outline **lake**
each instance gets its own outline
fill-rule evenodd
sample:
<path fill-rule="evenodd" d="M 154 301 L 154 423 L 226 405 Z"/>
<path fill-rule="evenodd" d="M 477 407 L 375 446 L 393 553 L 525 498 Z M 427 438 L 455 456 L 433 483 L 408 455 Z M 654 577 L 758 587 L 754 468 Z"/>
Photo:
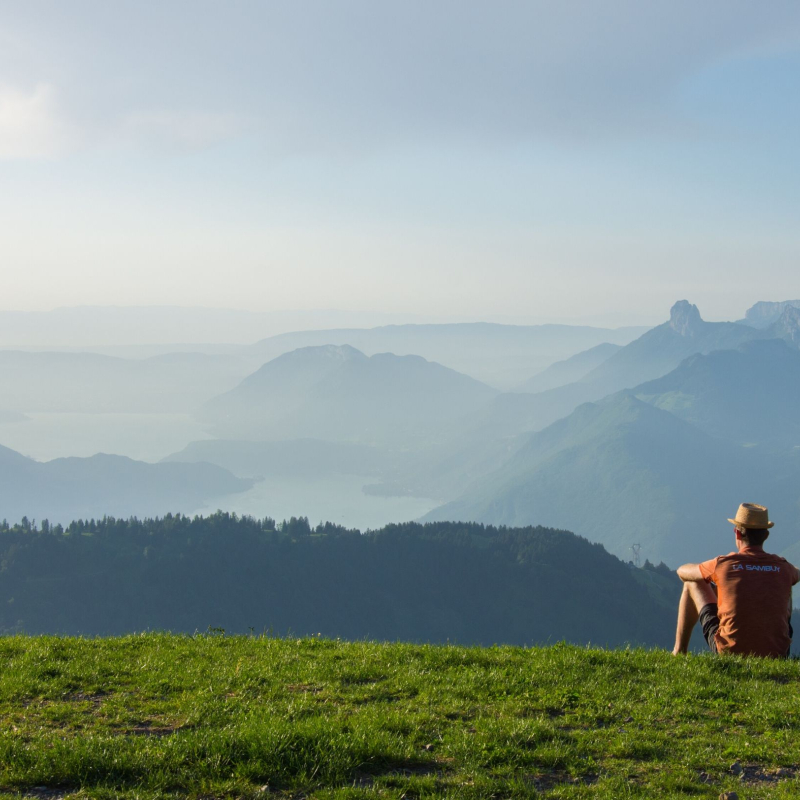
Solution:
<path fill-rule="evenodd" d="M 414 520 L 432 510 L 438 503 L 429 499 L 412 497 L 383 497 L 363 494 L 362 488 L 365 484 L 374 483 L 374 478 L 349 475 L 332 475 L 322 478 L 306 479 L 271 477 L 259 482 L 248 492 L 218 498 L 193 512 L 206 515 L 218 509 L 261 518 L 268 515 L 279 521 L 295 516 L 307 516 L 312 526 L 324 521 L 362 530 L 379 528 L 390 523 Z"/>
<path fill-rule="evenodd" d="M 28 413 L 26 421 L 0 423 L 0 444 L 40 461 L 69 456 L 87 457 L 100 452 L 127 456 L 142 461 L 155 462 L 170 454 L 181 450 L 191 441 L 212 438 L 190 416 L 178 414 L 120 414 Z M 307 516 L 312 524 L 327 521 L 363 530 L 415 519 L 429 511 L 438 504 L 425 498 L 372 496 L 363 494 L 362 487 L 375 481 L 374 477 L 335 474 L 308 478 L 270 476 L 245 493 L 216 498 L 190 513 L 209 513 L 219 509 L 258 517 L 269 516 L 279 520 L 293 516 Z"/>

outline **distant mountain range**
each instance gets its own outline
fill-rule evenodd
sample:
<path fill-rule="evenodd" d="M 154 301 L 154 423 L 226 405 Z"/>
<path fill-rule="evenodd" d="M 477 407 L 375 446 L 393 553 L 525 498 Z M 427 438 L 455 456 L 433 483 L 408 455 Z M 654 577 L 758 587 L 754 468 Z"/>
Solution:
<path fill-rule="evenodd" d="M 751 325 L 758 328 L 766 328 L 778 321 L 786 309 L 792 307 L 800 309 L 800 300 L 787 300 L 789 301 L 771 302 L 761 301 L 756 303 L 747 310 L 745 317 L 741 322 Z"/>
<path fill-rule="evenodd" d="M 671 372 L 686 358 L 695 354 L 705 354 L 718 350 L 734 349 L 745 342 L 778 337 L 793 345 L 800 339 L 800 313 L 792 307 L 786 308 L 780 318 L 768 328 L 760 329 L 737 323 L 703 321 L 697 307 L 684 300 L 672 306 L 669 321 L 648 331 L 634 341 L 616 351 L 576 381 L 534 394 L 521 394 L 515 397 L 500 396 L 494 400 L 494 408 L 479 409 L 474 424 L 487 430 L 494 426 L 497 435 L 507 435 L 511 432 L 537 431 L 565 416 L 584 402 L 594 402 L 621 390 L 630 389 Z"/>
<path fill-rule="evenodd" d="M 435 325 L 392 325 L 369 329 L 351 329 L 312 331 L 284 334 L 260 341 L 242 353 L 249 358 L 256 357 L 263 362 L 299 348 L 328 345 L 349 345 L 369 355 L 389 352 L 399 356 L 417 355 L 468 375 L 499 389 L 511 389 L 555 362 L 597 345 L 607 343 L 626 345 L 646 331 L 646 327 L 632 327 L 612 329 L 583 326 L 553 325 L 522 326 L 485 323 L 464 323 Z"/>
<path fill-rule="evenodd" d="M 209 402 L 203 410 L 203 419 L 210 423 L 217 434 L 226 438 L 273 439 L 311 438 L 353 442 L 413 445 L 426 442 L 454 420 L 473 412 L 497 394 L 495 390 L 471 378 L 417 356 L 399 356 L 386 352 L 369 357 L 352 347 L 328 345 L 302 348 L 270 361 L 231 391 Z"/>
<path fill-rule="evenodd" d="M 800 302 L 756 303 L 742 323 L 704 321 L 696 307 L 684 299 L 673 305 L 668 322 L 640 333 L 564 326 L 412 325 L 290 333 L 214 355 L 183 353 L 138 360 L 86 354 L 1 352 L 0 363 L 9 388 L 0 401 L 0 421 L 18 419 L 21 412 L 55 408 L 99 411 L 200 409 L 199 416 L 217 439 L 194 443 L 155 466 L 107 456 L 37 464 L 7 450 L 0 452 L 2 514 L 47 516 L 95 513 L 140 514 L 201 505 L 206 499 L 242 490 L 251 484 L 235 477 L 353 474 L 372 478 L 369 494 L 418 495 L 444 503 L 428 517 L 511 525 L 541 524 L 569 529 L 602 543 L 623 559 L 640 543 L 644 557 L 673 564 L 725 549 L 730 532 L 724 520 L 743 500 L 767 503 L 780 524 L 774 540 L 800 550 L 800 353 Z"/>
<path fill-rule="evenodd" d="M 81 351 L 0 350 L 0 369 L 7 383 L 0 399 L 0 412 L 161 413 L 191 413 L 208 400 L 232 388 L 264 364 L 290 352 L 310 346 L 352 346 L 370 356 L 385 353 L 420 356 L 494 385 L 510 388 L 559 360 L 602 342 L 628 343 L 646 328 L 609 329 L 560 325 L 520 326 L 476 323 L 472 324 L 408 325 L 310 331 L 279 335 L 251 345 L 216 344 L 116 346 L 101 345 Z M 143 316 L 120 309 L 120 320 L 131 325 Z M 65 309 L 64 324 L 79 323 L 81 316 Z M 111 326 L 115 319 L 111 309 L 96 318 Z M 217 322 L 221 323 L 229 317 L 222 313 Z M 0 334 L 4 316 L 0 311 Z M 163 322 L 163 312 L 155 315 Z"/>
<path fill-rule="evenodd" d="M 246 490 L 252 485 L 252 481 L 240 479 L 220 467 L 205 463 L 173 463 L 151 464 L 137 461 L 121 456 L 99 454 L 89 458 L 62 458 L 42 463 L 30 459 L 8 448 L 0 447 L 0 517 L 15 522 L 24 516 L 64 523 L 77 519 L 98 518 L 108 515 L 118 517 L 162 515 L 168 512 L 191 512 L 199 508 L 209 499 Z"/>
<path fill-rule="evenodd" d="M 570 415 L 533 435 L 502 467 L 464 490 L 460 498 L 431 512 L 425 520 L 465 520 L 515 526 L 536 523 L 575 531 L 603 544 L 619 557 L 630 557 L 632 544 L 641 544 L 642 553 L 652 561 L 664 561 L 673 565 L 732 548 L 731 526 L 725 521 L 743 501 L 768 502 L 773 516 L 783 524 L 775 531 L 776 547 L 787 547 L 800 537 L 800 521 L 797 514 L 800 480 L 800 451 L 776 454 L 761 448 L 745 448 L 711 436 L 671 414 L 625 393 L 601 402 L 582 405 Z"/>
<path fill-rule="evenodd" d="M 800 352 L 795 343 L 800 313 L 791 303 L 783 306 L 780 317 L 761 329 L 733 323 L 704 323 L 695 307 L 683 301 L 673 306 L 670 322 L 652 330 L 608 358 L 578 382 L 536 395 L 501 395 L 493 400 L 490 409 L 507 413 L 480 412 L 486 431 L 493 418 L 495 435 L 505 435 L 511 445 L 509 457 L 500 466 L 490 453 L 482 475 L 479 464 L 472 467 L 479 477 L 455 499 L 430 513 L 425 519 L 451 519 L 513 525 L 536 523 L 570 529 L 604 544 L 622 558 L 638 543 L 649 558 L 674 564 L 727 548 L 731 532 L 722 513 L 744 501 L 767 503 L 781 524 L 773 548 L 786 549 L 800 541 L 800 403 Z M 513 430 L 533 429 L 549 417 L 560 417 L 536 433 L 513 437 Z M 666 375 L 634 385 L 635 378 L 675 366 Z M 593 402 L 578 405 L 582 390 Z M 442 458 L 439 475 L 446 475 Z M 439 486 L 449 486 L 441 476 Z"/>

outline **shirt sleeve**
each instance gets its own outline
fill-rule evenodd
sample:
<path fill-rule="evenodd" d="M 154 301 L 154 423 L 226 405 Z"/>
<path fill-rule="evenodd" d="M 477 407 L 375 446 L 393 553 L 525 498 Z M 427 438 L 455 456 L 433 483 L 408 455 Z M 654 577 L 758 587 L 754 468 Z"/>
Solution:
<path fill-rule="evenodd" d="M 719 557 L 698 564 L 701 575 L 706 582 L 715 582 L 715 574 Z"/>

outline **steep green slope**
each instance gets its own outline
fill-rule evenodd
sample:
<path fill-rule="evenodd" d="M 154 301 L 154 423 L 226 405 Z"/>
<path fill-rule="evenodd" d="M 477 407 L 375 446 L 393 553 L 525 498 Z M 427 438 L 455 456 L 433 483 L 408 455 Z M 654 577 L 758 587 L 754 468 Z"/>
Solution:
<path fill-rule="evenodd" d="M 107 640 L 8 637 L 0 639 L 0 797 L 160 800 L 183 798 L 322 798 L 332 800 L 382 797 L 537 798 L 717 798 L 732 790 L 742 798 L 796 798 L 800 789 L 800 704 L 797 697 L 800 663 L 706 657 L 674 658 L 666 653 L 631 650 L 612 652 L 559 645 L 545 649 L 472 648 L 217 636 L 139 635 Z"/>
<path fill-rule="evenodd" d="M 796 450 L 777 456 L 755 448 L 745 448 L 711 437 L 671 414 L 624 394 L 597 404 L 584 404 L 571 415 L 532 436 L 507 464 L 467 489 L 461 498 L 432 511 L 425 519 L 457 519 L 509 525 L 539 524 L 567 528 L 602 544 L 620 557 L 629 557 L 632 544 L 641 543 L 643 558 L 675 564 L 709 557 L 732 548 L 732 534 L 725 520 L 742 501 L 766 502 L 782 525 L 774 531 L 774 549 L 781 550 L 800 539 L 800 525 L 797 514 L 800 479 L 800 458 Z"/>
<path fill-rule="evenodd" d="M 800 442 L 800 351 L 780 339 L 746 342 L 735 350 L 716 351 L 706 355 L 697 354 L 684 361 L 677 369 L 663 377 L 636 387 L 632 392 L 638 398 L 694 424 L 707 433 L 741 443 L 773 442 L 782 446 L 792 446 Z"/>
<path fill-rule="evenodd" d="M 237 632 L 318 633 L 332 637 L 492 644 L 496 642 L 523 644 L 553 641 L 622 645 L 627 642 L 671 645 L 678 588 L 667 605 L 636 580 L 630 568 L 597 546 L 568 532 L 536 528 L 513 530 L 450 523 L 392 526 L 364 535 L 325 524 L 312 532 L 304 521 L 293 521 L 279 532 L 271 519 L 261 523 L 220 514 L 207 518 L 168 517 L 162 520 L 75 523 L 64 532 L 41 533 L 27 529 L 0 530 L 0 562 L 4 566 L 0 586 L 0 632 L 114 634 L 154 628 L 191 632 L 217 626 Z"/>

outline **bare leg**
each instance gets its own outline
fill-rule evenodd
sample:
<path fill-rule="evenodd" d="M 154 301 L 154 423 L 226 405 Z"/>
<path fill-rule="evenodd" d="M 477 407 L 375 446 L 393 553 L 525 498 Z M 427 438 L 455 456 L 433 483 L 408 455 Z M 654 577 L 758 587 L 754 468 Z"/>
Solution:
<path fill-rule="evenodd" d="M 704 582 L 685 581 L 684 584 L 679 606 L 675 645 L 673 655 L 686 654 L 693 630 L 699 618 L 699 613 L 705 605 L 717 602 L 716 593 L 710 585 Z"/>

